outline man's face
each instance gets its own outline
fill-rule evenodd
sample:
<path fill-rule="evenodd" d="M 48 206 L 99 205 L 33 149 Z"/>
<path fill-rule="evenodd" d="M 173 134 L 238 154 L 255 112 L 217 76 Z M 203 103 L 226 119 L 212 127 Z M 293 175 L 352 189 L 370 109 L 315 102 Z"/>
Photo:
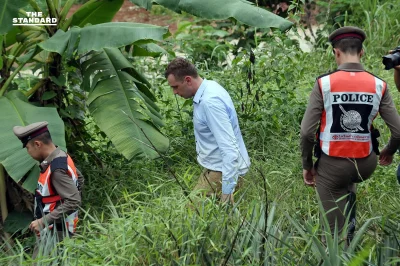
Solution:
<path fill-rule="evenodd" d="M 192 77 L 188 76 L 184 76 L 183 80 L 176 79 L 174 75 L 170 74 L 167 78 L 167 80 L 172 89 L 174 94 L 178 94 L 179 96 L 184 98 L 186 99 L 190 98 L 194 96 L 192 92 L 191 85 Z"/>
<path fill-rule="evenodd" d="M 36 141 L 29 141 L 26 146 L 27 151 L 30 156 L 34 159 L 40 162 L 41 161 L 43 160 L 41 155 L 41 151 L 40 147 L 42 146 L 40 142 Z"/>

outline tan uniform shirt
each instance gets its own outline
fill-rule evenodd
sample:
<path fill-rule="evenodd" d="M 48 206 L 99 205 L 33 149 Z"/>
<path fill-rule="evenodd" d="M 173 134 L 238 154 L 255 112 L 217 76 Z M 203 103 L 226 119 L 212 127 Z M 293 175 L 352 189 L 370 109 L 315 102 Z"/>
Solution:
<path fill-rule="evenodd" d="M 303 169 L 310 170 L 313 166 L 312 155 L 313 147 L 315 143 L 315 135 L 318 123 L 320 122 L 324 106 L 323 100 L 317 80 L 311 93 L 308 105 L 301 124 L 301 152 Z M 400 146 L 400 118 L 394 104 L 388 88 L 382 98 L 379 109 L 379 113 L 389 128 L 391 133 L 391 137 L 387 146 L 388 150 L 393 155 Z M 365 71 L 362 65 L 358 63 L 345 63 L 338 67 L 339 70 L 356 71 Z"/>
<path fill-rule="evenodd" d="M 77 169 L 79 190 L 74 183 L 71 177 L 68 175 L 66 170 L 62 169 L 57 169 L 51 173 L 51 183 L 54 188 L 63 200 L 62 204 L 58 203 L 55 209 L 44 217 L 48 223 L 52 223 L 62 218 L 64 214 L 68 215 L 77 210 L 81 203 L 81 198 L 80 191 L 82 191 L 84 180 L 82 173 Z M 49 166 L 54 159 L 60 157 L 66 157 L 67 155 L 65 152 L 57 148 L 40 164 L 40 168 L 42 173 L 46 171 Z"/>

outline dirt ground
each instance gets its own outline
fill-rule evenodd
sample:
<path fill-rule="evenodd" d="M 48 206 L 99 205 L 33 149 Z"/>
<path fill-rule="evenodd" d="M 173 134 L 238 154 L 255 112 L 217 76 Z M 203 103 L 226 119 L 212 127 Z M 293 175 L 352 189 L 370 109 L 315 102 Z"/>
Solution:
<path fill-rule="evenodd" d="M 175 32 L 177 27 L 176 23 L 174 23 L 172 17 L 165 15 L 154 15 L 150 14 L 150 12 L 143 8 L 138 7 L 129 1 L 125 0 L 121 8 L 114 17 L 112 21 L 115 22 L 131 22 L 152 24 L 160 26 L 168 26 L 171 33 Z M 72 15 L 81 5 L 73 5 L 68 13 L 68 17 Z"/>

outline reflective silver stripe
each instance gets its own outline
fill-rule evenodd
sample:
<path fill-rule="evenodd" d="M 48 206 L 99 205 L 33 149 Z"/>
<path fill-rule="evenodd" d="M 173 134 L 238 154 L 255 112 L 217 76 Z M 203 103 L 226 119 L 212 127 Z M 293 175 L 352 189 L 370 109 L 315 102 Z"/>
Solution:
<path fill-rule="evenodd" d="M 376 92 L 378 99 L 379 103 L 382 99 L 384 87 L 384 85 L 383 81 L 378 78 L 375 77 Z"/>
<path fill-rule="evenodd" d="M 375 77 L 375 88 L 376 92 L 373 103 L 373 107 L 370 114 L 368 118 L 368 128 L 371 128 L 372 123 L 374 118 L 377 114 L 379 111 L 379 107 L 383 94 L 384 85 L 383 81 Z"/>
<path fill-rule="evenodd" d="M 50 196 L 49 186 L 49 182 L 48 181 L 50 177 L 51 173 L 51 171 L 49 168 L 47 175 L 45 179 L 45 183 L 43 184 L 38 181 L 38 185 L 39 183 L 42 187 L 41 191 L 40 191 L 41 196 L 45 197 L 46 196 Z M 50 204 L 45 204 L 43 210 L 44 213 L 46 213 L 50 212 Z M 48 167 L 50 167 L 49 165 Z"/>
<path fill-rule="evenodd" d="M 330 131 L 331 126 L 332 128 L 333 119 L 331 97 L 330 98 L 331 92 L 330 79 L 330 75 L 327 75 L 321 78 L 321 88 L 324 104 L 324 109 L 326 113 L 326 122 L 325 129 L 326 131 Z M 325 154 L 329 154 L 329 141 L 322 141 L 322 145 L 321 149 Z"/>
<path fill-rule="evenodd" d="M 48 180 L 51 174 L 51 171 L 49 170 L 45 178 L 45 182 L 44 183 L 40 183 L 40 181 L 38 181 L 38 185 L 39 183 L 41 187 L 41 189 L 39 189 L 39 191 L 42 197 L 43 196 L 49 196 L 50 194 L 48 184 Z"/>
<path fill-rule="evenodd" d="M 337 133 L 321 132 L 320 134 L 320 138 L 323 142 L 338 141 L 347 141 L 366 142 L 370 142 L 371 138 L 371 134 L 367 134 L 349 133 Z"/>
<path fill-rule="evenodd" d="M 380 102 L 381 102 L 383 95 L 384 85 L 385 85 L 383 81 L 381 79 L 374 77 L 375 81 L 375 86 L 376 92 L 373 103 L 373 109 L 372 109 L 369 117 L 368 118 L 368 128 L 370 129 L 372 125 L 373 120 L 376 116 L 379 111 Z M 370 148 L 370 152 L 372 152 L 373 148 L 371 142 Z"/>
<path fill-rule="evenodd" d="M 65 223 L 66 227 L 71 233 L 75 233 L 76 229 L 74 225 L 76 224 L 74 222 L 75 218 L 78 218 L 78 211 L 76 211 L 66 217 L 65 219 Z"/>
<path fill-rule="evenodd" d="M 70 174 L 72 179 L 75 181 L 77 180 L 77 175 L 76 177 L 75 173 L 72 168 L 68 165 L 68 171 Z"/>

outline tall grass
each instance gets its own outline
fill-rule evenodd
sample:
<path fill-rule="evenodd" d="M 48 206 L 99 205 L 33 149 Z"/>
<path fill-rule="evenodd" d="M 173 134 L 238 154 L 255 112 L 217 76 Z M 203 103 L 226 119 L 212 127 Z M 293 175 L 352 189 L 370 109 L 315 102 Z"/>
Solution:
<path fill-rule="evenodd" d="M 200 216 L 188 208 L 187 198 L 176 196 L 161 196 L 150 201 L 135 201 L 135 195 L 125 194 L 123 199 L 117 207 L 111 201 L 105 207 L 108 218 L 86 214 L 86 218 L 80 234 L 74 239 L 67 239 L 56 249 L 51 241 L 41 248 L 41 258 L 32 261 L 23 251 L 22 246 L 17 245 L 9 252 L 9 256 L 0 260 L 1 264 L 22 265 L 29 265 L 34 262 L 38 265 L 222 265 L 387 265 L 398 262 L 399 244 L 398 220 L 370 217 L 359 225 L 359 228 L 350 246 L 346 248 L 343 234 L 323 230 L 329 227 L 325 217 L 320 221 L 312 215 L 302 217 L 289 210 L 280 210 L 284 215 L 278 215 L 279 202 L 270 202 L 268 216 L 264 212 L 266 205 L 255 200 L 248 202 L 237 210 L 216 204 L 210 199 L 205 199 L 200 205 Z M 378 230 L 371 230 L 374 226 L 382 228 L 381 233 L 377 234 Z M 314 205 L 310 205 L 307 212 L 314 213 Z"/>

